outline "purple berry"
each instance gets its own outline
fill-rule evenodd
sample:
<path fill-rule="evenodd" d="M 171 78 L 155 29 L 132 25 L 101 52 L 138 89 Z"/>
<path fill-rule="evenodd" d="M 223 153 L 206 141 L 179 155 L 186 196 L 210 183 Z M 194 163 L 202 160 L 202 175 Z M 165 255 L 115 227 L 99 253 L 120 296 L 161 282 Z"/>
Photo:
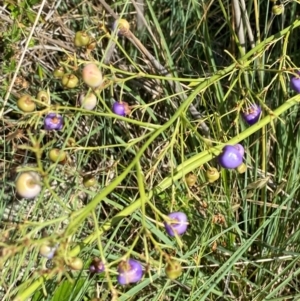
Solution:
<path fill-rule="evenodd" d="M 89 269 L 91 273 L 100 273 L 104 272 L 105 268 L 104 263 L 97 258 L 94 258 L 91 264 L 90 265 Z"/>
<path fill-rule="evenodd" d="M 115 102 L 113 105 L 112 110 L 114 113 L 120 116 L 125 116 L 125 107 L 123 103 L 121 102 Z"/>
<path fill-rule="evenodd" d="M 139 281 L 142 277 L 143 275 L 143 271 L 141 263 L 133 259 L 128 259 L 128 260 L 121 262 L 118 267 L 118 274 L 117 279 L 119 284 L 121 285 L 125 285 L 131 283 L 135 283 Z"/>
<path fill-rule="evenodd" d="M 245 152 L 244 148 L 241 144 L 237 144 L 233 146 L 238 150 L 238 151 L 241 155 L 243 157 Z"/>
<path fill-rule="evenodd" d="M 292 77 L 290 81 L 290 85 L 291 89 L 293 89 L 295 92 L 300 93 L 300 77 L 298 76 L 294 76 L 296 77 Z M 300 76 L 300 72 L 296 72 L 299 74 Z"/>
<path fill-rule="evenodd" d="M 61 130 L 63 127 L 63 118 L 61 115 L 54 113 L 50 113 L 45 117 L 44 122 L 44 126 L 45 130 Z"/>
<path fill-rule="evenodd" d="M 187 217 L 185 213 L 181 212 L 173 212 L 168 215 L 168 217 L 172 220 L 164 223 L 166 231 L 170 236 L 175 236 L 175 232 L 177 235 L 181 235 L 185 233 L 187 229 L 188 225 Z"/>
<path fill-rule="evenodd" d="M 259 105 L 255 104 L 252 105 L 242 112 L 242 115 L 244 119 L 249 125 L 253 125 L 254 124 L 259 120 L 261 113 L 261 108 Z"/>
<path fill-rule="evenodd" d="M 234 169 L 241 165 L 243 162 L 243 157 L 242 157 L 240 152 L 236 147 L 231 145 L 228 145 L 223 148 L 222 152 L 218 157 L 219 164 L 224 168 L 230 169 Z"/>

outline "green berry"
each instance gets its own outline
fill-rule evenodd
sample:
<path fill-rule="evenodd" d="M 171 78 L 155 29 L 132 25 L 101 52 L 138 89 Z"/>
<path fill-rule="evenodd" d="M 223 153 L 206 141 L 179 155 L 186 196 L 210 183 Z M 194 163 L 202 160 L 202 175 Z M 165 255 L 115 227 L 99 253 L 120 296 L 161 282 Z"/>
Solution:
<path fill-rule="evenodd" d="M 88 45 L 90 40 L 90 36 L 85 32 L 83 31 L 79 31 L 75 33 L 74 43 L 76 47 L 81 47 L 86 46 Z"/>
<path fill-rule="evenodd" d="M 241 165 L 237 167 L 237 169 L 238 173 L 243 174 L 241 173 L 245 173 L 247 169 L 247 165 L 244 163 L 241 164 Z"/>
<path fill-rule="evenodd" d="M 174 260 L 170 260 L 167 264 L 165 268 L 165 272 L 167 277 L 172 280 L 176 279 L 181 276 L 182 272 L 182 268 L 180 263 L 178 261 Z"/>
<path fill-rule="evenodd" d="M 187 175 L 186 174 L 185 179 L 186 183 L 188 187 L 191 187 L 195 185 L 197 181 L 197 176 L 195 174 L 191 173 Z"/>
<path fill-rule="evenodd" d="M 218 180 L 220 176 L 220 175 L 217 169 L 215 168 L 209 168 L 211 169 L 207 170 L 206 175 L 207 181 L 210 183 L 212 183 Z"/>
<path fill-rule="evenodd" d="M 77 77 L 73 74 L 65 74 L 62 78 L 62 85 L 66 88 L 74 88 L 78 85 L 78 81 L 79 81 Z"/>
<path fill-rule="evenodd" d="M 62 66 L 58 66 L 58 68 L 57 66 L 53 72 L 54 77 L 57 78 L 62 78 L 64 76 L 65 72 L 64 68 Z"/>
<path fill-rule="evenodd" d="M 24 95 L 18 99 L 17 104 L 18 108 L 24 112 L 33 112 L 35 110 L 36 106 L 35 102 L 34 102 L 32 97 L 29 95 Z"/>
<path fill-rule="evenodd" d="M 61 150 L 57 148 L 54 148 L 49 151 L 49 159 L 54 162 L 62 162 L 66 159 L 67 155 L 66 152 Z"/>
<path fill-rule="evenodd" d="M 71 258 L 68 263 L 68 266 L 73 270 L 81 270 L 83 267 L 83 262 L 80 258 L 76 257 L 75 258 Z"/>
<path fill-rule="evenodd" d="M 83 179 L 83 185 L 87 188 L 91 187 L 96 185 L 97 181 L 98 180 L 94 177 L 87 177 Z"/>

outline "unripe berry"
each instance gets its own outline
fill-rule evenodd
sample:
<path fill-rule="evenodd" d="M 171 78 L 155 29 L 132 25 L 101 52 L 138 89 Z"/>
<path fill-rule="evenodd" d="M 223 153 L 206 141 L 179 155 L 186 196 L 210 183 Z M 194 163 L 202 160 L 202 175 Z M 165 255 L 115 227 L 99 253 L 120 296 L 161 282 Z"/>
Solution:
<path fill-rule="evenodd" d="M 94 177 L 86 177 L 85 179 L 84 177 L 83 184 L 86 188 L 87 188 L 91 187 L 95 185 L 96 185 L 97 181 L 98 180 Z"/>
<path fill-rule="evenodd" d="M 78 31 L 78 33 L 77 31 L 75 35 L 74 42 L 75 46 L 78 47 L 86 46 L 88 45 L 90 40 L 90 37 L 86 32 L 82 31 Z"/>
<path fill-rule="evenodd" d="M 58 68 L 57 66 L 53 72 L 54 77 L 57 78 L 62 78 L 64 76 L 65 72 L 65 71 L 64 67 L 60 66 L 58 66 Z"/>
<path fill-rule="evenodd" d="M 175 260 L 170 260 L 167 264 L 165 268 L 165 272 L 167 277 L 172 280 L 176 279 L 181 276 L 182 272 L 182 268 L 180 262 L 179 262 Z"/>
<path fill-rule="evenodd" d="M 19 175 L 15 183 L 16 187 L 17 194 L 24 198 L 30 199 L 34 198 L 40 193 L 41 189 L 41 180 L 39 174 L 35 172 L 31 171 L 27 172 L 24 172 Z"/>
<path fill-rule="evenodd" d="M 208 182 L 211 183 L 212 183 L 218 180 L 220 176 L 220 175 L 217 169 L 215 168 L 211 168 L 206 171 L 206 177 Z"/>
<path fill-rule="evenodd" d="M 67 155 L 66 152 L 61 150 L 57 148 L 54 148 L 49 151 L 49 159 L 54 162 L 62 162 L 66 159 Z"/>
<path fill-rule="evenodd" d="M 83 267 L 83 262 L 80 258 L 76 257 L 71 259 L 70 259 L 68 263 L 68 266 L 73 270 L 81 270 Z"/>
<path fill-rule="evenodd" d="M 88 86 L 92 88 L 96 88 L 100 86 L 102 84 L 103 80 L 102 74 L 97 65 L 93 63 L 88 63 L 90 64 L 85 65 L 82 71 L 82 76 L 83 80 Z"/>
<path fill-rule="evenodd" d="M 187 175 L 186 174 L 185 179 L 186 183 L 188 187 L 191 187 L 195 185 L 197 181 L 197 176 L 195 174 L 191 173 Z"/>
<path fill-rule="evenodd" d="M 52 259 L 53 258 L 58 247 L 58 244 L 54 245 L 56 246 L 51 246 L 47 244 L 43 244 L 40 248 L 39 252 L 41 256 L 42 256 L 48 259 Z"/>
<path fill-rule="evenodd" d="M 36 105 L 31 96 L 29 95 L 24 95 L 18 99 L 17 104 L 18 108 L 24 112 L 33 112 L 35 110 L 36 106 Z"/>
<path fill-rule="evenodd" d="M 49 103 L 49 96 L 47 92 L 42 90 L 43 91 L 39 91 L 37 95 L 37 99 L 42 103 L 46 105 L 50 104 Z"/>
<path fill-rule="evenodd" d="M 87 110 L 92 110 L 96 107 L 97 103 L 97 98 L 95 94 L 91 92 L 85 95 L 82 95 L 79 97 L 79 101 L 83 108 Z"/>
<path fill-rule="evenodd" d="M 244 163 L 243 163 L 237 167 L 237 171 L 241 174 L 246 172 L 247 168 L 247 165 Z"/>
<path fill-rule="evenodd" d="M 79 81 L 77 77 L 73 74 L 65 74 L 62 78 L 62 85 L 66 88 L 74 88 L 78 85 L 78 81 Z"/>
<path fill-rule="evenodd" d="M 130 25 L 128 21 L 125 19 L 117 19 L 113 24 L 113 30 L 115 30 L 117 31 L 117 35 L 122 36 L 120 35 L 124 35 L 128 33 L 130 29 Z"/>

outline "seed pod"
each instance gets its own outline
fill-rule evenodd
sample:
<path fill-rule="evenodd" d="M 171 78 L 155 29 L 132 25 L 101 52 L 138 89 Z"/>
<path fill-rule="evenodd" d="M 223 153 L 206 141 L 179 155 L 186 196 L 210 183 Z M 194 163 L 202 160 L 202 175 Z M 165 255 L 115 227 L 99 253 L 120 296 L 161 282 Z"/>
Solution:
<path fill-rule="evenodd" d="M 35 110 L 36 106 L 36 105 L 31 96 L 29 95 L 24 95 L 18 99 L 17 104 L 18 108 L 24 112 L 33 112 Z"/>

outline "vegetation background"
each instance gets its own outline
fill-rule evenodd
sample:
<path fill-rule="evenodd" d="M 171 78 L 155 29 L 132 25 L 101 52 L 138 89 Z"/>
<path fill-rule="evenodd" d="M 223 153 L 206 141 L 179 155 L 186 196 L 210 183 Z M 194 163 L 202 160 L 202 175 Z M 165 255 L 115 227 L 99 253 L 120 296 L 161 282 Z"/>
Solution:
<path fill-rule="evenodd" d="M 290 76 L 295 76 L 300 65 L 299 38 L 299 1 L 241 0 L 187 0 L 59 1 L 31 0 L 23 1 L 5 0 L 0 7 L 0 107 L 1 132 L 0 239 L 0 300 L 64 301 L 97 300 L 295 300 L 300 300 L 299 168 L 300 143 L 298 105 L 300 98 L 289 87 Z M 89 91 L 81 78 L 81 67 L 90 60 L 98 63 L 106 79 L 101 89 L 97 91 L 98 103 L 94 111 L 84 110 L 78 103 L 79 94 Z M 43 191 L 33 200 L 20 199 L 15 193 L 15 178 L 24 170 L 37 170 L 43 178 Z M 246 149 L 244 161 L 248 168 L 244 174 L 220 168 L 215 159 L 224 145 L 239 143 Z M 116 266 L 127 256 L 141 261 L 145 270 L 144 278 L 135 285 L 119 286 L 116 280 Z M 173 239 L 167 235 L 163 226 L 165 215 L 173 211 L 183 211 L 189 216 L 188 233 Z M 16 105 L 17 99 L 26 93 L 36 98 L 40 90 L 47 91 L 50 101 L 41 105 L 33 113 L 23 113 Z M 65 124 L 63 131 L 49 133 L 43 129 L 43 117 L 53 111 L 63 115 Z M 252 103 L 258 103 L 263 109 L 262 119 L 250 128 L 241 118 L 241 111 Z M 67 89 L 52 74 L 57 67 L 63 67 L 66 72 L 77 75 L 80 81 L 76 88 Z M 182 275 L 174 281 L 166 277 L 164 268 L 170 258 L 179 261 L 184 269 Z M 125 118 L 112 113 L 110 108 L 114 100 L 125 100 L 131 107 L 131 113 Z M 116 17 L 129 20 L 131 31 L 119 38 L 111 28 Z M 68 159 L 65 164 L 51 163 L 47 154 L 54 146 L 66 151 Z M 38 250 L 46 243 L 59 244 L 56 256 L 51 260 L 41 257 Z M 88 268 L 95 256 L 106 263 L 106 272 L 90 276 Z M 92 38 L 89 47 L 74 47 L 74 39 L 76 31 L 84 31 Z M 213 167 L 219 168 L 220 178 L 213 183 L 208 183 L 205 172 Z M 78 271 L 70 269 L 70 260 L 75 257 L 83 259 L 84 267 Z M 191 173 L 197 176 L 194 186 L 187 185 L 186 177 Z M 95 185 L 86 187 L 87 178 Z"/>

